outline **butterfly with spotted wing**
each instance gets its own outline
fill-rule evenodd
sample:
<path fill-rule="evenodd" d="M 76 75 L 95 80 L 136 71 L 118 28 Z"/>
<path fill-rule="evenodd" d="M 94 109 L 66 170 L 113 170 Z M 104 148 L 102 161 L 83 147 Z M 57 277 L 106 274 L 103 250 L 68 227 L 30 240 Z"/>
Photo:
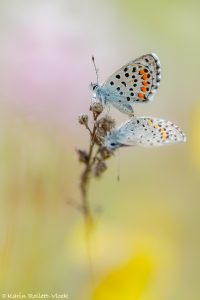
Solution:
<path fill-rule="evenodd" d="M 93 93 L 93 101 L 100 101 L 103 106 L 110 104 L 117 108 L 121 112 L 133 117 L 134 113 L 132 105 L 135 103 L 143 103 L 151 100 L 159 85 L 161 77 L 161 72 L 159 59 L 155 53 L 144 55 L 130 62 L 122 67 L 108 78 L 103 85 L 98 85 L 98 73 L 95 64 L 95 68 L 97 75 L 97 83 L 91 83 L 90 87 Z M 94 63 L 94 57 L 93 60 Z"/>
<path fill-rule="evenodd" d="M 186 137 L 183 131 L 176 125 L 171 122 L 166 120 L 149 117 L 141 117 L 137 118 L 132 116 L 129 120 L 124 123 L 119 127 L 114 129 L 109 133 L 107 135 L 104 139 L 103 143 L 106 148 L 111 151 L 115 150 L 118 148 L 125 146 L 134 146 L 138 145 L 146 147 L 150 146 L 151 147 L 156 147 L 161 146 L 172 143 L 180 143 L 186 141 Z"/>

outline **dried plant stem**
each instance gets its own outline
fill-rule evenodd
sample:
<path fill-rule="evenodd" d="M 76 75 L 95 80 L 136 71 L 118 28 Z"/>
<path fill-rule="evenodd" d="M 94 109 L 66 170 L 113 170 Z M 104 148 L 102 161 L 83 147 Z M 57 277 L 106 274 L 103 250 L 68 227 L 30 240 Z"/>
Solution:
<path fill-rule="evenodd" d="M 85 239 L 87 248 L 87 252 L 89 268 L 91 283 L 93 287 L 94 280 L 94 275 L 92 259 L 91 250 L 91 240 L 95 227 L 94 220 L 91 207 L 88 198 L 88 190 L 91 177 L 100 177 L 107 168 L 105 161 L 107 159 L 112 155 L 109 151 L 102 146 L 101 140 L 114 126 L 115 122 L 108 116 L 100 117 L 103 110 L 102 105 L 98 103 L 93 105 L 90 110 L 92 111 L 93 115 L 93 127 L 91 128 L 89 127 L 88 122 L 89 119 L 87 114 L 81 114 L 79 117 L 79 123 L 85 126 L 90 136 L 90 140 L 89 147 L 88 151 L 78 149 L 77 152 L 79 156 L 79 161 L 84 164 L 84 168 L 80 178 L 80 186 L 81 202 L 79 206 L 78 206 L 84 218 L 85 226 Z"/>
<path fill-rule="evenodd" d="M 88 187 L 91 173 L 91 169 L 93 164 L 94 159 L 92 159 L 93 155 L 93 151 L 95 143 L 94 142 L 95 130 L 96 132 L 95 124 L 91 136 L 91 140 L 87 162 L 85 165 L 85 168 L 81 176 L 80 190 L 81 190 L 82 209 L 86 224 L 87 224 L 87 228 L 90 229 L 93 227 L 94 223 L 90 207 L 88 199 Z"/>
<path fill-rule="evenodd" d="M 86 127 L 89 131 L 91 136 L 91 140 L 89 149 L 87 162 L 85 165 L 85 167 L 81 176 L 80 188 L 81 194 L 82 207 L 82 211 L 85 223 L 85 233 L 87 249 L 87 253 L 89 265 L 89 269 L 91 281 L 93 284 L 94 280 L 94 274 L 92 262 L 91 249 L 91 236 L 94 229 L 94 222 L 90 206 L 88 199 L 88 188 L 91 174 L 91 170 L 94 162 L 95 162 L 96 158 L 95 158 L 97 154 L 93 157 L 93 152 L 95 144 L 94 140 L 95 136 L 96 126 L 95 128 L 95 124 L 92 132 L 88 126 Z"/>

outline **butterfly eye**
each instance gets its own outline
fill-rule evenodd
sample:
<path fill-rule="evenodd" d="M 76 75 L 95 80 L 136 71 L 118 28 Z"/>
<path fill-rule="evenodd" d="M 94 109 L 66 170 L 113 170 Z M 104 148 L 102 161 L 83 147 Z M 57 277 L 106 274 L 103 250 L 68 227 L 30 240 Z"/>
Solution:
<path fill-rule="evenodd" d="M 114 143 L 109 144 L 113 147 L 117 145 Z"/>

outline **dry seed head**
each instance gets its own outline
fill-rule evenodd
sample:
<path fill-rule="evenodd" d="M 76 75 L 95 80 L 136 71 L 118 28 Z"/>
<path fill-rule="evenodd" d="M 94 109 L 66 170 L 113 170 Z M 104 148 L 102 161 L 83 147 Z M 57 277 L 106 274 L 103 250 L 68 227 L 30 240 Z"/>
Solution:
<path fill-rule="evenodd" d="M 102 143 L 104 139 L 104 138 L 107 134 L 103 128 L 99 127 L 97 127 L 96 132 L 96 137 L 99 144 L 103 144 Z"/>
<path fill-rule="evenodd" d="M 103 105 L 99 102 L 95 102 L 91 104 L 93 105 L 90 106 L 90 110 L 94 113 L 98 115 L 102 113 L 103 109 Z"/>
<path fill-rule="evenodd" d="M 78 118 L 79 123 L 82 125 L 87 125 L 88 123 L 88 115 L 86 114 L 80 114 Z"/>
<path fill-rule="evenodd" d="M 110 132 L 113 127 L 115 127 L 115 120 L 113 119 L 109 116 L 104 116 L 96 122 L 96 128 L 97 126 L 96 132 L 96 136 L 98 141 L 102 144 L 102 142 L 106 136 L 108 132 Z"/>
<path fill-rule="evenodd" d="M 107 167 L 105 163 L 106 162 L 100 161 L 98 161 L 94 167 L 94 176 L 99 177 L 100 177 L 103 172 L 106 171 Z"/>
<path fill-rule="evenodd" d="M 78 153 L 79 161 L 85 163 L 89 162 L 88 161 L 88 153 L 87 155 L 86 151 L 81 150 L 77 149 L 76 152 Z"/>
<path fill-rule="evenodd" d="M 107 116 L 102 117 L 101 119 L 97 121 L 97 127 L 102 128 L 106 133 L 111 131 L 111 129 L 115 127 L 115 120 L 111 118 L 111 117 L 107 115 Z"/>
<path fill-rule="evenodd" d="M 100 154 L 102 159 L 104 160 L 110 158 L 114 153 L 113 152 L 108 150 L 107 148 L 103 147 L 100 149 Z"/>

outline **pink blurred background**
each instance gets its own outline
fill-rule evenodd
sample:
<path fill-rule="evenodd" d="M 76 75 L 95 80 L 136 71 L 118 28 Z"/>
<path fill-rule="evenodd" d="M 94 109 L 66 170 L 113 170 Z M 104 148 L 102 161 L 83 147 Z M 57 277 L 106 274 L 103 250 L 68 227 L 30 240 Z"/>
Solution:
<path fill-rule="evenodd" d="M 128 0 L 106 1 L 22 1 L 0 1 L 0 107 L 0 138 L 0 206 L 0 268 L 1 292 L 52 292 L 69 293 L 71 299 L 139 299 L 143 300 L 158 299 L 199 299 L 200 206 L 199 201 L 200 134 L 199 69 L 198 56 L 200 49 L 200 41 L 197 31 L 200 25 L 199 12 L 200 6 L 198 1 L 161 1 L 141 2 Z M 123 149 L 120 153 L 120 166 L 121 182 L 116 181 L 118 157 L 110 160 L 108 171 L 100 181 L 93 180 L 89 196 L 97 224 L 93 245 L 93 259 L 96 277 L 94 289 L 89 286 L 88 268 L 85 251 L 83 222 L 81 215 L 65 203 L 69 199 L 79 199 L 79 177 L 81 170 L 74 149 L 88 146 L 88 136 L 76 120 L 81 112 L 88 112 L 91 98 L 89 83 L 96 80 L 91 58 L 94 54 L 99 69 L 101 82 L 122 65 L 139 56 L 154 51 L 160 58 L 162 70 L 162 82 L 154 101 L 150 104 L 135 106 L 136 114 L 163 118 L 174 122 L 186 132 L 187 138 L 186 144 L 157 149 Z M 127 118 L 112 109 L 111 113 L 119 123 Z M 97 205 L 103 209 L 100 215 L 95 212 Z M 115 288 L 108 292 L 112 282 Z"/>

